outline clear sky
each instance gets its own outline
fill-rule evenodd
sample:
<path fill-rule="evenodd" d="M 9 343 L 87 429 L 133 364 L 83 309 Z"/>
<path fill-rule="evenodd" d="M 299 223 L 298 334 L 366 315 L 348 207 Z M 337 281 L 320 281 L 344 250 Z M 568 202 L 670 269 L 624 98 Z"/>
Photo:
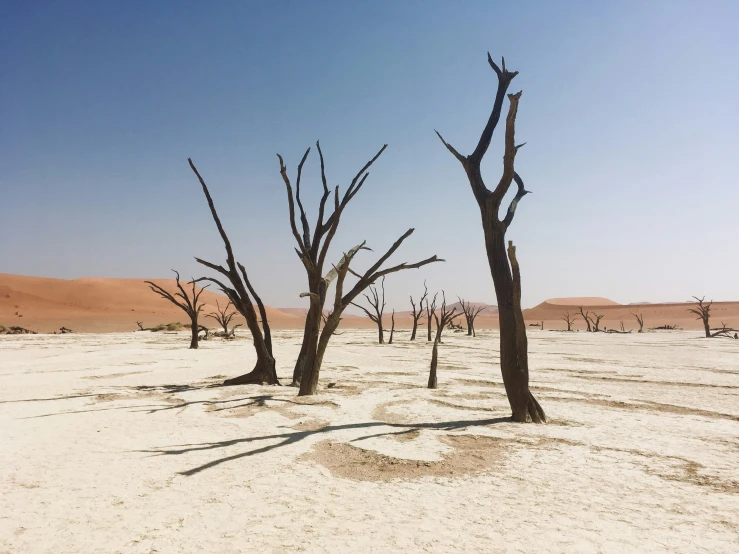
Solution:
<path fill-rule="evenodd" d="M 345 185 L 384 142 L 390 146 L 345 214 L 333 256 L 363 240 L 381 252 L 409 227 L 416 229 L 394 261 L 415 261 L 436 253 L 448 262 L 388 278 L 388 306 L 408 310 L 407 294 L 418 292 L 425 277 L 431 288 L 477 301 L 495 302 L 477 207 L 460 165 L 437 141 L 434 127 L 466 155 L 473 149 L 490 111 L 497 81 L 486 61 L 486 51 L 520 73 L 511 90 L 523 89 L 516 138 L 529 144 L 517 156 L 517 169 L 533 193 L 522 201 L 508 237 L 516 242 L 523 275 L 524 306 L 560 296 L 604 296 L 620 302 L 686 300 L 697 293 L 720 301 L 739 297 L 739 1 L 664 2 L 324 1 L 227 2 L 159 1 L 98 2 L 0 0 L 0 272 L 55 277 L 166 277 L 173 267 L 190 277 L 207 274 L 191 257 L 222 263 L 224 252 L 201 191 L 185 160 L 191 156 L 208 182 L 228 233 L 266 304 L 299 307 L 306 280 L 288 226 L 286 196 L 275 154 L 281 152 L 293 176 L 303 150 L 321 139 L 330 185 Z M 313 220 L 320 186 L 317 155 L 306 164 L 306 203 Z M 499 128 L 483 167 L 489 183 L 496 183 L 501 171 L 502 135 Z M 370 252 L 358 266 L 375 260 Z"/>

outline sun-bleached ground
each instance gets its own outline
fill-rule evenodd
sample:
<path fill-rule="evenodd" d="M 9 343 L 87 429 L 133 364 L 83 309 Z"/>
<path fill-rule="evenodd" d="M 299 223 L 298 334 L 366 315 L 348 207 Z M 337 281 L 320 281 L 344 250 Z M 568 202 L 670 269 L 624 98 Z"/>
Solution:
<path fill-rule="evenodd" d="M 335 337 L 325 360 L 319 396 L 299 399 L 290 387 L 218 387 L 213 385 L 250 367 L 254 355 L 249 341 L 205 342 L 199 350 L 190 352 L 186 334 L 125 333 L 120 335 L 0 336 L 0 553 L 343 552 L 735 552 L 739 539 L 739 340 L 701 339 L 696 331 L 616 335 L 530 331 L 532 387 L 551 420 L 549 425 L 517 425 L 505 421 L 508 411 L 497 364 L 497 334 L 487 331 L 476 339 L 449 332 L 440 350 L 439 390 L 425 389 L 431 347 L 396 334 L 396 345 L 373 345 L 374 331 L 349 331 Z M 274 336 L 279 375 L 286 381 L 299 348 L 300 332 L 279 330 Z"/>

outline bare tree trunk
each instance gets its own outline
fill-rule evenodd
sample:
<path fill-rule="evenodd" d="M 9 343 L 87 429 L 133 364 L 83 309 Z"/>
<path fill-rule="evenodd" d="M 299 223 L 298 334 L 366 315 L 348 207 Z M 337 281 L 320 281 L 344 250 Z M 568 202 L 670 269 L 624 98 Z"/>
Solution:
<path fill-rule="evenodd" d="M 417 321 L 414 316 L 413 321 L 412 333 L 410 339 L 412 341 L 416 339 L 417 328 L 418 326 L 418 321 Z"/>
<path fill-rule="evenodd" d="M 307 322 L 304 328 L 304 335 L 300 351 L 294 368 L 292 381 L 290 386 L 299 387 L 303 373 L 306 358 L 308 350 L 308 342 L 309 332 Z"/>
<path fill-rule="evenodd" d="M 388 344 L 392 344 L 393 343 L 393 339 L 395 323 L 394 314 L 394 310 L 393 310 L 391 318 L 391 324 L 392 322 L 391 329 Z"/>
<path fill-rule="evenodd" d="M 438 384 L 437 381 L 437 373 L 438 351 L 438 331 L 437 336 L 432 349 L 432 356 L 428 384 L 427 388 L 432 389 L 436 389 Z"/>
<path fill-rule="evenodd" d="M 198 344 L 199 340 L 198 336 L 199 330 L 198 321 L 197 317 L 193 317 L 195 318 L 191 318 L 191 338 L 190 349 L 198 349 Z"/>

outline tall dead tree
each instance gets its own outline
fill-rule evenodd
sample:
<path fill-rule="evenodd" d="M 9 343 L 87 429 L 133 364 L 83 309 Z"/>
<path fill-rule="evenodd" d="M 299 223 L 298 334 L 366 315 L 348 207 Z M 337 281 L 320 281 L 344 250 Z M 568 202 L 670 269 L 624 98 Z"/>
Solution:
<path fill-rule="evenodd" d="M 423 316 L 424 312 L 423 303 L 426 298 L 428 294 L 428 291 L 425 280 L 424 283 L 424 292 L 420 299 L 419 304 L 417 309 L 412 296 L 411 295 L 410 300 L 412 307 L 412 321 L 413 319 L 412 328 L 412 333 L 410 339 L 412 341 L 416 339 L 417 330 L 419 321 Z"/>
<path fill-rule="evenodd" d="M 433 389 L 437 388 L 438 345 L 440 344 L 442 332 L 445 327 L 453 322 L 455 318 L 464 314 L 456 312 L 456 307 L 448 311 L 446 304 L 444 291 L 441 292 L 443 297 L 440 310 L 441 318 L 435 312 L 433 315 L 436 325 L 436 332 L 434 342 L 432 349 L 432 356 L 428 384 L 428 388 Z"/>
<path fill-rule="evenodd" d="M 395 310 L 393 309 L 391 317 L 391 329 L 388 344 L 392 344 L 393 342 L 395 323 Z"/>
<path fill-rule="evenodd" d="M 501 115 L 502 108 L 510 83 L 517 74 L 506 69 L 504 59 L 501 67 L 495 64 L 488 53 L 488 63 L 497 75 L 498 81 L 497 91 L 489 119 L 472 154 L 464 157 L 437 132 L 438 137 L 463 167 L 480 210 L 485 239 L 486 250 L 497 299 L 500 330 L 500 365 L 507 396 L 511 407 L 513 421 L 518 422 L 532 421 L 537 423 L 547 421 L 544 412 L 529 389 L 529 376 L 527 358 L 525 351 L 527 344 L 525 327 L 518 326 L 514 297 L 514 281 L 506 250 L 506 232 L 512 223 L 518 203 L 529 191 L 525 190 L 523 181 L 514 168 L 515 157 L 522 144 L 515 145 L 515 123 L 521 92 L 508 94 L 509 108 L 506 122 L 502 176 L 492 191 L 487 188 L 481 175 L 481 164 Z M 518 188 L 503 218 L 499 216 L 502 201 L 514 180 Z"/>
<path fill-rule="evenodd" d="M 568 309 L 564 315 L 561 319 L 566 322 L 567 326 L 567 331 L 569 332 L 573 331 L 571 327 L 574 322 L 576 317 L 571 316 Z"/>
<path fill-rule="evenodd" d="M 592 331 L 591 325 L 591 321 L 589 317 L 589 312 L 584 312 L 582 306 L 580 306 L 579 309 L 579 314 L 581 317 L 586 323 L 587 327 L 587 331 L 590 332 Z"/>
<path fill-rule="evenodd" d="M 631 315 L 633 315 L 636 319 L 639 325 L 639 329 L 638 332 L 641 333 L 643 332 L 643 328 L 644 322 L 643 314 L 636 314 L 632 313 Z"/>
<path fill-rule="evenodd" d="M 385 269 L 379 269 L 414 230 L 410 229 L 399 238 L 383 256 L 362 275 L 350 269 L 350 265 L 357 253 L 368 249 L 363 242 L 345 253 L 339 262 L 324 276 L 323 271 L 329 247 L 337 231 L 343 211 L 361 189 L 369 175 L 367 171 L 386 149 L 386 144 L 362 168 L 355 176 L 344 194 L 340 197 L 338 185 L 334 190 L 333 212 L 325 218 L 326 203 L 331 195 L 327 182 L 324 160 L 319 141 L 316 145 L 319 154 L 323 192 L 319 205 L 317 220 L 312 234 L 306 213 L 300 199 L 300 184 L 303 166 L 310 152 L 308 147 L 298 166 L 295 194 L 282 157 L 278 154 L 281 175 L 287 190 L 290 226 L 297 245 L 296 251 L 307 272 L 309 291 L 301 294 L 311 300 L 306 320 L 302 347 L 293 374 L 293 384 L 300 387 L 299 396 L 315 394 L 324 353 L 331 336 L 338 326 L 342 313 L 367 287 L 386 275 L 406 269 L 419 268 L 430 263 L 441 261 L 435 256 L 413 264 L 404 263 Z M 328 289 L 335 280 L 335 292 L 333 308 L 321 330 L 320 324 Z M 349 292 L 343 294 L 344 282 L 348 272 L 359 280 Z M 296 203 L 300 212 L 300 232 L 296 222 Z"/>
<path fill-rule="evenodd" d="M 229 312 L 229 309 L 232 305 L 230 299 L 222 310 L 217 299 L 216 301 L 217 307 L 215 313 L 208 314 L 205 316 L 216 320 L 219 325 L 223 328 L 223 332 L 226 337 L 230 335 L 229 326 L 231 321 L 236 314 L 236 310 Z M 238 325 L 232 330 L 234 331 L 240 325 Z"/>
<path fill-rule="evenodd" d="M 600 330 L 599 326 L 601 319 L 605 316 L 603 315 L 599 315 L 594 312 L 592 318 L 591 316 L 590 321 L 592 325 L 592 331 L 595 332 L 599 332 Z"/>
<path fill-rule="evenodd" d="M 437 297 L 438 293 L 436 293 L 433 298 L 432 302 L 430 304 L 428 297 L 426 300 L 426 306 L 427 328 L 427 342 L 431 342 L 432 338 L 431 331 L 432 326 L 432 322 L 435 316 L 436 306 Z"/>
<path fill-rule="evenodd" d="M 191 281 L 192 289 L 191 298 L 180 283 L 180 278 L 179 274 L 176 270 L 172 270 L 176 276 L 176 284 L 178 291 L 173 295 L 162 287 L 150 281 L 144 281 L 150 288 L 154 292 L 163 298 L 171 302 L 186 312 L 191 322 L 191 338 L 190 349 L 198 349 L 198 317 L 203 308 L 202 303 L 199 303 L 200 296 L 206 287 L 201 288 L 198 292 L 195 281 Z"/>
<path fill-rule="evenodd" d="M 369 285 L 369 291 L 372 297 L 368 296 L 365 292 L 363 295 L 367 300 L 374 312 L 375 313 L 370 312 L 367 308 L 353 302 L 351 304 L 363 310 L 366 314 L 378 327 L 378 343 L 383 345 L 384 341 L 383 316 L 385 304 L 385 295 L 384 282 L 385 278 L 383 277 L 381 284 L 381 295 L 379 294 L 376 285 Z"/>
<path fill-rule="evenodd" d="M 199 180 L 213 218 L 224 244 L 226 252 L 226 267 L 208 262 L 196 257 L 197 262 L 221 274 L 227 279 L 230 286 L 219 280 L 209 277 L 200 278 L 196 281 L 209 281 L 217 284 L 236 309 L 245 319 L 251 334 L 257 357 L 256 365 L 249 373 L 224 381 L 224 385 L 266 384 L 279 385 L 277 377 L 275 360 L 272 351 L 271 333 L 264 304 L 252 285 L 243 264 L 236 262 L 231 244 L 219 218 L 213 201 L 206 184 L 191 159 L 188 159 L 189 165 Z M 256 302 L 259 312 L 258 316 L 251 298 Z"/>

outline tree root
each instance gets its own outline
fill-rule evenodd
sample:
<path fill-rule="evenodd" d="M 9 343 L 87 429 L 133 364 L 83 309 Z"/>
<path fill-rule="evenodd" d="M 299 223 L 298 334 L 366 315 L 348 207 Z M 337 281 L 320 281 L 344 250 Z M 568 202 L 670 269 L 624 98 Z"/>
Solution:
<path fill-rule="evenodd" d="M 249 373 L 230 379 L 228 379 L 223 382 L 223 386 L 246 385 L 256 384 L 257 385 L 280 385 L 273 368 L 272 372 L 263 362 L 258 362 L 254 369 Z"/>

